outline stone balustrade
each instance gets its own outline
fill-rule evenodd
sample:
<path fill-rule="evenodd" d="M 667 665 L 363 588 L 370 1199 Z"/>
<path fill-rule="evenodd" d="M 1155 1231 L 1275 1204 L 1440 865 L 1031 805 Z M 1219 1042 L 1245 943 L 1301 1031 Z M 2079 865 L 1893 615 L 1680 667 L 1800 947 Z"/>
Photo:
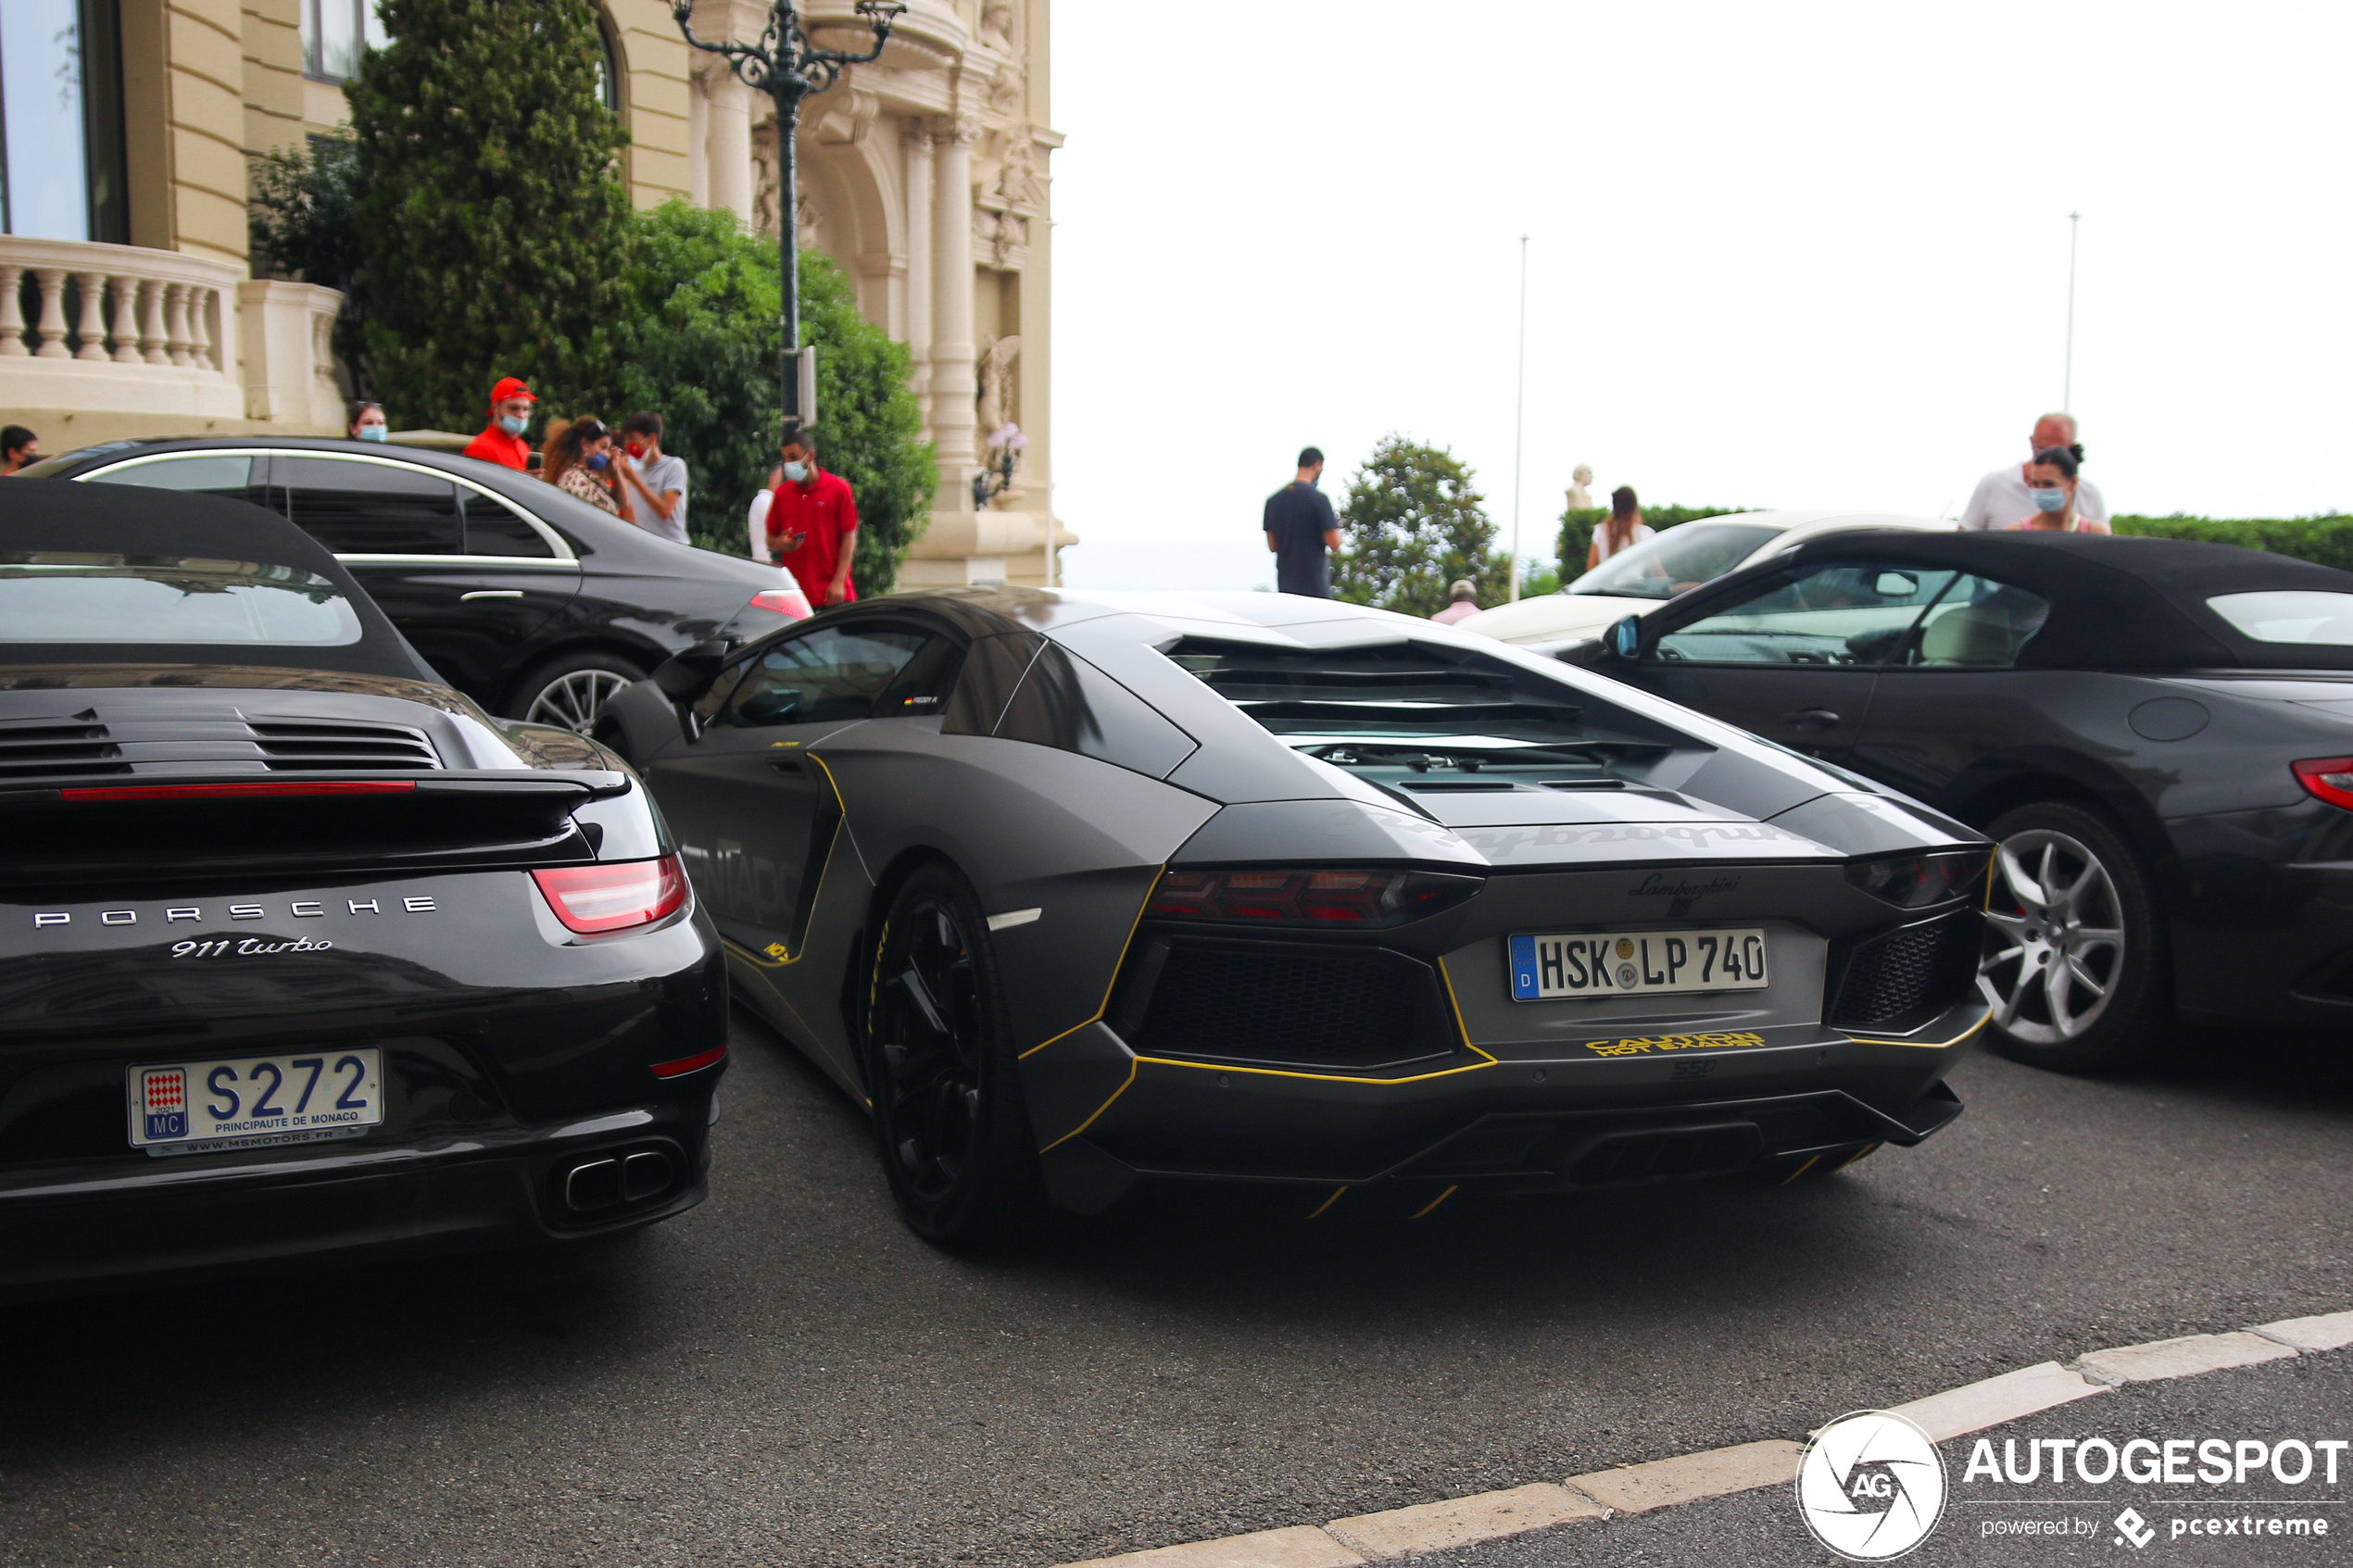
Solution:
<path fill-rule="evenodd" d="M 243 267 L 194 256 L 125 245 L 0 235 L 0 412 L 42 433 L 47 449 L 122 434 L 204 433 L 265 422 L 302 433 L 341 430 L 341 392 L 335 382 L 331 336 L 343 296 L 323 287 L 251 279 Z"/>

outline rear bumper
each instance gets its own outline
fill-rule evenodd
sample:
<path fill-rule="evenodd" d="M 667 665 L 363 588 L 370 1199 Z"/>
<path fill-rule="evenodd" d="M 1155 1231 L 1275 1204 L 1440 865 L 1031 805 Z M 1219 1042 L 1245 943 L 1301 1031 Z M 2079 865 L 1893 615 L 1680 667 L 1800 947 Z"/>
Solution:
<path fill-rule="evenodd" d="M 2169 925 L 2176 1003 L 2185 1012 L 2214 1018 L 2296 1026 L 2341 1027 L 2353 1021 L 2353 822 L 2334 807 L 2313 802 L 2293 808 L 2177 820 L 2168 824 L 2188 884 L 2188 897 Z"/>
<path fill-rule="evenodd" d="M 498 1129 L 421 1146 L 317 1145 L 94 1170 L 89 1165 L 13 1170 L 0 1177 L 0 1288 L 14 1293 L 213 1273 L 286 1263 L 329 1264 L 577 1240 L 651 1224 L 697 1206 L 707 1192 L 709 1125 L 713 1119 L 716 1073 L 705 1071 L 695 1087 L 650 1103 L 561 1124 Z M 629 1190 L 619 1185 L 620 1164 L 634 1155 L 659 1155 L 662 1167 L 639 1160 Z"/>

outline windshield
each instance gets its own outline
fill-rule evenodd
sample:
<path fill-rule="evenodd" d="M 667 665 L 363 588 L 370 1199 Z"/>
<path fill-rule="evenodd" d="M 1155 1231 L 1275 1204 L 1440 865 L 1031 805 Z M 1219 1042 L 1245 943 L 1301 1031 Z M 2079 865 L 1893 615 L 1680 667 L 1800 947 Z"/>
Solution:
<path fill-rule="evenodd" d="M 265 645 L 304 646 L 345 646 L 359 642 L 361 628 L 352 606 L 331 581 L 298 568 L 227 560 L 35 550 L 0 554 L 0 643 L 55 644 Z"/>
<path fill-rule="evenodd" d="M 1663 531 L 1652 538 L 1633 546 L 1570 583 L 1562 592 L 1577 595 L 1601 595 L 1664 600 L 1733 570 L 1764 543 L 1777 536 L 1780 530 L 1762 525 L 1694 521 Z"/>
<path fill-rule="evenodd" d="M 2264 643 L 2336 646 L 2353 646 L 2353 594 L 2309 590 L 2247 592 L 2209 597 L 2207 605 L 2244 635 Z"/>
<path fill-rule="evenodd" d="M 1552 784 L 1605 778 L 1611 763 L 1637 752 L 1647 758 L 1662 749 L 1655 742 L 1597 727 L 1587 719 L 1582 693 L 1527 671 L 1474 654 L 1407 644 L 1318 651 L 1295 650 L 1186 639 L 1167 656 L 1295 749 L 1394 788 L 1469 787 L 1510 788 L 1514 780 Z"/>

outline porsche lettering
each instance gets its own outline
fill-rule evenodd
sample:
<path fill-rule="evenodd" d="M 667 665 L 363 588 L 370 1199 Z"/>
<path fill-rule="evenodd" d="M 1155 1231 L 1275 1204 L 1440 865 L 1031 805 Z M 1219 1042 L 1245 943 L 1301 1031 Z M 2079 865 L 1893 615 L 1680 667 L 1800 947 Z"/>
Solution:
<path fill-rule="evenodd" d="M 343 899 L 347 916 L 377 915 L 387 912 L 440 913 L 435 897 L 411 896 L 396 898 Z M 209 917 L 201 907 L 172 907 L 162 911 L 161 920 L 166 925 L 183 922 L 203 923 Z M 284 912 L 295 918 L 324 918 L 329 911 L 321 900 L 295 900 L 286 905 Z M 269 919 L 270 909 L 261 904 L 233 904 L 225 907 L 225 918 L 235 921 Z M 31 916 L 35 929 L 68 926 L 74 922 L 72 911 L 38 911 Z M 133 926 L 141 922 L 137 910 L 116 909 L 98 912 L 98 923 L 108 926 Z"/>

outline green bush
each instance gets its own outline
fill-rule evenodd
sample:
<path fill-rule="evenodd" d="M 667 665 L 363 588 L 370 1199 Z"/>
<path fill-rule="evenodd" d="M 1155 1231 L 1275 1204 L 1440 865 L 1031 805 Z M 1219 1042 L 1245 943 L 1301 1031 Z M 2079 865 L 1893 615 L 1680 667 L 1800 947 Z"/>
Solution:
<path fill-rule="evenodd" d="M 2162 518 L 2128 514 L 2110 519 L 2113 530 L 2120 534 L 2178 538 L 2233 545 L 2277 553 L 2342 570 L 2353 571 L 2353 515 L 2333 514 L 2294 519 L 2216 519 L 2176 514 Z"/>
<path fill-rule="evenodd" d="M 1394 433 L 1384 437 L 1351 481 L 1347 503 L 1339 517 L 1345 551 L 1332 561 L 1333 597 L 1427 618 L 1448 606 L 1452 582 L 1466 579 L 1474 583 L 1480 605 L 1500 604 L 1507 594 L 1508 560 L 1493 547 L 1497 528 L 1486 516 L 1470 470 L 1445 449 L 1424 445 Z"/>
<path fill-rule="evenodd" d="M 611 420 L 642 408 L 660 412 L 665 422 L 664 447 L 690 464 L 689 530 L 697 546 L 739 556 L 748 554 L 745 509 L 775 464 L 779 433 L 780 281 L 776 241 L 745 232 L 732 213 L 696 209 L 676 199 L 634 218 L 627 308 L 608 340 L 611 361 L 596 378 L 610 392 Z M 804 337 L 818 346 L 818 431 L 821 463 L 850 483 L 862 521 L 853 579 L 862 596 L 890 591 L 899 563 L 925 524 L 936 477 L 930 446 L 917 439 L 921 415 L 909 384 L 910 351 L 860 315 L 849 287 L 828 257 L 803 251 L 799 265 Z"/>
<path fill-rule="evenodd" d="M 381 396 L 407 410 L 402 421 L 463 432 L 483 427 L 491 383 L 504 373 L 526 378 L 548 412 L 591 412 L 611 328 L 623 308 L 631 208 L 618 172 L 628 132 L 602 103 L 598 75 L 603 56 L 596 0 L 381 0 L 389 44 L 367 53 L 347 90 L 356 147 L 354 221 L 366 258 L 359 274 L 369 308 L 366 339 Z"/>
<path fill-rule="evenodd" d="M 346 298 L 334 326 L 334 350 L 351 370 L 359 396 L 372 398 L 372 364 L 365 344 L 366 299 L 360 278 L 367 259 L 353 216 L 357 181 L 357 142 L 346 133 L 311 136 L 306 147 L 281 149 L 249 157 L 249 233 L 255 275 L 306 282 L 340 291 Z"/>
<path fill-rule="evenodd" d="M 1584 573 L 1587 555 L 1594 532 L 1610 514 L 1608 507 L 1565 509 L 1560 518 L 1560 530 L 1556 545 L 1561 582 L 1568 582 Z M 1664 530 L 1690 521 L 1755 509 L 1743 508 L 1710 507 L 1684 507 L 1669 504 L 1641 508 L 1642 521 L 1655 530 Z"/>

